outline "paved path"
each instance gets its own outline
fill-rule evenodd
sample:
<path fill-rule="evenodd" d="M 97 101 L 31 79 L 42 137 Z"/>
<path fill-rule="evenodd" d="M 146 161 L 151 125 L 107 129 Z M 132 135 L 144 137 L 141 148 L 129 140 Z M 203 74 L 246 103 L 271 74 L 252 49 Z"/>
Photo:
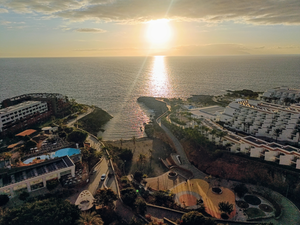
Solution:
<path fill-rule="evenodd" d="M 85 116 L 89 114 L 94 111 L 94 109 L 90 107 L 88 107 L 88 109 L 86 113 L 82 114 L 81 114 L 76 118 L 67 123 L 67 126 L 71 127 L 74 126 L 75 122 Z"/>

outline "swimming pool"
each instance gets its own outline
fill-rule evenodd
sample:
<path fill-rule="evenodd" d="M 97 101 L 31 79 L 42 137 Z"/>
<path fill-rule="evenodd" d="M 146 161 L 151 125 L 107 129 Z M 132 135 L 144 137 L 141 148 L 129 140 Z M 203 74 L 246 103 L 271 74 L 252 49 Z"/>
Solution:
<path fill-rule="evenodd" d="M 80 150 L 79 149 L 71 148 L 63 148 L 65 149 L 61 149 L 55 152 L 52 152 L 46 155 L 45 153 L 45 155 L 41 155 L 36 157 L 33 157 L 28 159 L 23 162 L 24 164 L 28 164 L 32 162 L 32 161 L 38 157 L 41 159 L 52 158 L 66 156 L 66 155 L 70 156 L 78 154 L 80 154 Z"/>

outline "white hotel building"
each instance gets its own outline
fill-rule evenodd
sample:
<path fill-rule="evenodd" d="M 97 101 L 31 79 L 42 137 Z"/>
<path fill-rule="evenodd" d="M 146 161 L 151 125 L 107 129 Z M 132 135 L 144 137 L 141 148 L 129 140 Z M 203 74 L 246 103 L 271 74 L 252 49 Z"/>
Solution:
<path fill-rule="evenodd" d="M 264 92 L 260 97 L 262 99 L 268 100 L 268 99 L 275 103 L 275 102 L 278 104 L 285 104 L 285 99 L 295 100 L 293 101 L 298 102 L 300 101 L 300 89 L 291 88 L 285 87 L 278 87 L 276 88 L 270 89 Z"/>
<path fill-rule="evenodd" d="M 266 137 L 276 139 L 280 141 L 285 141 L 290 142 L 297 143 L 299 139 L 299 133 L 297 129 L 300 125 L 300 105 L 296 104 L 289 106 L 285 106 L 269 103 L 253 100 L 246 100 L 240 99 L 230 103 L 225 109 L 219 116 L 219 120 L 225 123 L 225 127 L 244 132 L 252 135 L 256 137 Z M 279 133 L 275 133 L 279 131 Z"/>
<path fill-rule="evenodd" d="M 223 145 L 231 144 L 230 151 L 236 153 L 242 153 L 250 156 L 251 157 L 264 159 L 265 161 L 269 161 L 276 162 L 282 165 L 292 166 L 297 169 L 300 169 L 300 149 L 291 146 L 287 146 L 281 145 L 277 143 L 272 142 L 272 143 L 250 136 L 245 137 L 241 137 L 230 132 L 223 140 Z"/>
<path fill-rule="evenodd" d="M 0 132 L 2 132 L 4 127 L 6 127 L 15 122 L 26 118 L 37 113 L 41 114 L 48 111 L 48 106 L 46 102 L 36 101 L 27 101 L 16 105 L 1 109 L 0 112 Z"/>

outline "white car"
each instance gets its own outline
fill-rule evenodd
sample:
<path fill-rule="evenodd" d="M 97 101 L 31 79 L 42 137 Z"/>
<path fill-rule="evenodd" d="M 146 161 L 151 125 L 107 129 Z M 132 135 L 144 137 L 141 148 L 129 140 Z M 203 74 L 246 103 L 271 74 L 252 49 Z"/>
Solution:
<path fill-rule="evenodd" d="M 102 174 L 101 177 L 101 181 L 104 181 L 106 177 L 106 174 Z"/>

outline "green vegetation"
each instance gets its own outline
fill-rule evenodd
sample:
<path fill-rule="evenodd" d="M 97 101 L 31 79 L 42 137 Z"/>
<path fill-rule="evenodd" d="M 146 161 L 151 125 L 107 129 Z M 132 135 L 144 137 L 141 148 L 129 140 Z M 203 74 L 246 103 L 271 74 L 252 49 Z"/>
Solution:
<path fill-rule="evenodd" d="M 227 94 L 225 94 L 225 96 L 234 97 L 238 97 L 252 99 L 256 99 L 259 95 L 259 94 L 263 92 L 254 92 L 251 90 L 244 89 L 242 90 L 237 90 L 235 91 L 227 90 Z"/>
<path fill-rule="evenodd" d="M 191 211 L 191 212 L 186 213 L 183 215 L 181 221 L 182 219 L 181 225 L 216 225 L 217 223 L 211 219 L 209 218 L 204 217 L 203 214 L 200 213 L 195 211 Z"/>
<path fill-rule="evenodd" d="M 186 123 L 177 118 L 175 115 L 171 114 L 170 116 L 170 120 L 173 122 L 177 123 L 177 124 L 185 126 L 186 124 Z"/>
<path fill-rule="evenodd" d="M 127 174 L 127 173 L 130 169 L 132 162 L 133 153 L 131 149 L 129 149 L 125 148 L 125 149 L 110 145 L 106 148 L 107 149 L 110 155 L 119 168 L 121 168 L 124 175 Z"/>
<path fill-rule="evenodd" d="M 26 203 L 18 207 L 13 208 L 6 211 L 3 216 L 1 220 L 1 225 L 53 225 L 53 224 L 60 225 L 74 225 L 79 218 L 80 212 L 77 206 L 73 205 L 67 201 L 59 199 L 51 198 L 48 199 Z"/>
<path fill-rule="evenodd" d="M 266 214 L 261 210 L 257 208 L 249 208 L 247 209 L 246 209 L 243 211 L 247 214 L 249 219 L 259 218 L 265 216 Z"/>
<path fill-rule="evenodd" d="M 3 206 L 7 204 L 9 200 L 9 197 L 6 195 L 5 194 L 1 194 L 0 197 L 0 206 Z"/>
<path fill-rule="evenodd" d="M 50 191 L 56 188 L 59 184 L 59 183 L 58 179 L 53 179 L 55 180 L 50 180 L 46 182 L 46 186 L 49 191 Z"/>
<path fill-rule="evenodd" d="M 69 135 L 68 133 L 67 139 L 69 142 L 73 142 L 81 144 L 85 141 L 88 135 L 86 132 L 78 130 L 76 130 L 72 131 Z"/>
<path fill-rule="evenodd" d="M 119 198 L 117 196 L 112 189 L 108 188 L 109 189 L 98 189 L 96 192 L 95 197 L 94 195 L 95 201 L 94 199 L 94 204 L 98 206 L 101 206 L 107 209 L 113 209 L 114 207 L 114 206 L 113 202 Z"/>
<path fill-rule="evenodd" d="M 134 206 L 136 210 L 136 212 L 143 216 L 144 216 L 147 211 L 147 207 L 146 203 L 142 198 L 138 198 L 138 200 L 137 198 L 134 204 Z"/>
<path fill-rule="evenodd" d="M 241 198 L 248 192 L 247 186 L 246 188 L 245 184 L 239 184 L 234 187 L 234 191 L 240 199 Z"/>
<path fill-rule="evenodd" d="M 102 219 L 99 214 L 98 216 L 96 213 L 97 212 L 82 212 L 78 221 L 77 222 L 78 225 L 102 225 L 104 224 Z"/>
<path fill-rule="evenodd" d="M 194 102 L 200 104 L 198 103 L 205 105 L 203 106 L 210 105 L 215 105 L 218 103 L 212 99 L 215 97 L 211 95 L 191 95 L 193 96 L 187 99 L 190 102 Z"/>
<path fill-rule="evenodd" d="M 96 149 L 89 147 L 84 147 L 80 149 L 81 151 L 82 156 L 82 160 L 86 162 L 88 166 L 88 169 L 93 167 L 99 160 L 100 157 L 101 159 L 102 153 L 102 152 L 96 150 Z"/>
<path fill-rule="evenodd" d="M 25 191 L 23 192 L 19 195 L 19 199 L 23 201 L 27 200 L 28 196 L 29 198 L 29 193 Z"/>
<path fill-rule="evenodd" d="M 223 213 L 227 214 L 227 216 L 233 212 L 233 204 L 231 204 L 228 202 L 219 202 L 218 206 L 220 211 Z"/>
<path fill-rule="evenodd" d="M 137 197 L 137 193 L 135 189 L 131 188 L 126 188 L 121 190 L 122 199 L 124 203 L 132 208 L 134 208 L 134 205 Z"/>
<path fill-rule="evenodd" d="M 95 135 L 100 131 L 102 126 L 106 124 L 112 117 L 112 116 L 105 111 L 100 108 L 96 107 L 95 107 L 94 111 L 86 116 L 78 120 L 78 127 L 91 133 Z"/>

